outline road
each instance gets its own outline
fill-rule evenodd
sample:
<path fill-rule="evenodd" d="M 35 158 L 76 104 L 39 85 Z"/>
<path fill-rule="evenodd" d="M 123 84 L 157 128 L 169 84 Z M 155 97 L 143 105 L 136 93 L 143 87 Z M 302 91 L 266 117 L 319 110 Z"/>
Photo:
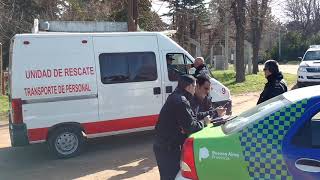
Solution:
<path fill-rule="evenodd" d="M 284 73 L 295 74 L 297 74 L 297 72 L 299 65 L 280 65 L 279 69 Z M 263 67 L 264 67 L 263 65 L 259 65 L 259 70 L 262 71 L 263 71 Z"/>

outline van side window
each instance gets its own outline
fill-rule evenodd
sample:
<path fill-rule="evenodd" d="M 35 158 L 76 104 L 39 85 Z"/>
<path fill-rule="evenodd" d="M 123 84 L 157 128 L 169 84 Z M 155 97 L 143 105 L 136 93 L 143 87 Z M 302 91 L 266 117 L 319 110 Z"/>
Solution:
<path fill-rule="evenodd" d="M 104 53 L 99 55 L 100 71 L 101 76 L 101 80 L 103 84 L 123 83 L 134 82 L 149 81 L 153 81 L 157 79 L 157 71 L 156 58 L 154 52 L 134 52 L 132 53 Z"/>
<path fill-rule="evenodd" d="M 168 53 L 167 55 L 166 53 L 166 58 L 168 73 L 168 77 L 170 81 L 177 81 L 181 75 L 186 74 L 187 74 L 187 69 L 185 64 L 184 54 L 178 53 Z"/>
<path fill-rule="evenodd" d="M 320 112 L 318 112 L 299 129 L 293 137 L 292 142 L 295 145 L 300 147 L 311 148 L 319 148 L 320 150 Z"/>

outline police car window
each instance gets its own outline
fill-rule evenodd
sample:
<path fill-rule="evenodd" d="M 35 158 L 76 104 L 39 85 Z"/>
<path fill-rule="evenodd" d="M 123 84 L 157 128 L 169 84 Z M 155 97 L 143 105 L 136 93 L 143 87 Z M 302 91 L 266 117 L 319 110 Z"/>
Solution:
<path fill-rule="evenodd" d="M 270 114 L 292 103 L 283 96 L 284 95 L 280 95 L 262 103 L 242 113 L 235 118 L 229 121 L 224 125 L 223 124 L 222 128 L 225 134 L 228 134 L 240 131 L 241 130 L 257 120 L 260 120 Z"/>
<path fill-rule="evenodd" d="M 167 66 L 168 72 L 168 77 L 170 81 L 176 81 L 179 79 L 179 75 L 180 76 L 187 73 L 187 70 L 185 64 L 184 54 L 178 53 L 169 53 L 167 54 L 166 55 Z"/>
<path fill-rule="evenodd" d="M 99 55 L 100 70 L 101 78 L 102 83 L 106 84 L 119 83 L 135 82 L 146 81 L 153 81 L 157 79 L 157 70 L 155 54 L 152 52 L 135 52 L 133 53 L 104 53 Z"/>
<path fill-rule="evenodd" d="M 306 121 L 295 133 L 292 139 L 292 141 L 291 143 L 295 145 L 295 146 L 309 148 L 320 148 L 320 112 L 317 112 L 316 114 L 312 116 L 312 118 Z"/>
<path fill-rule="evenodd" d="M 320 60 L 320 51 L 309 51 L 305 54 L 304 61 L 313 60 Z"/>

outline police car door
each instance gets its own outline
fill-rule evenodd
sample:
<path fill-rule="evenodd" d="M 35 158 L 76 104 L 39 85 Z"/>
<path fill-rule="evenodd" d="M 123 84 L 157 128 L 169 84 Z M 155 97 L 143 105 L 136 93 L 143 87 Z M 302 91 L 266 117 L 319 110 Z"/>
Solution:
<path fill-rule="evenodd" d="M 302 116 L 290 129 L 284 139 L 283 148 L 283 152 L 289 172 L 293 177 L 295 179 L 306 179 L 313 180 L 320 179 L 320 103 L 318 103 L 305 112 Z"/>

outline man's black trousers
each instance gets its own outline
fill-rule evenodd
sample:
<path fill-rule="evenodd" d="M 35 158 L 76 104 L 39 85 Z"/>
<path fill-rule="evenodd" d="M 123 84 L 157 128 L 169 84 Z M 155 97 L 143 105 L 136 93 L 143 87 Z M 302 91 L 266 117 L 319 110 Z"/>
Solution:
<path fill-rule="evenodd" d="M 156 145 L 154 145 L 153 148 L 155 155 L 158 167 L 160 174 L 161 180 L 174 180 L 176 176 L 179 171 L 180 167 L 180 160 L 181 152 L 180 148 L 171 148 L 163 147 Z"/>

